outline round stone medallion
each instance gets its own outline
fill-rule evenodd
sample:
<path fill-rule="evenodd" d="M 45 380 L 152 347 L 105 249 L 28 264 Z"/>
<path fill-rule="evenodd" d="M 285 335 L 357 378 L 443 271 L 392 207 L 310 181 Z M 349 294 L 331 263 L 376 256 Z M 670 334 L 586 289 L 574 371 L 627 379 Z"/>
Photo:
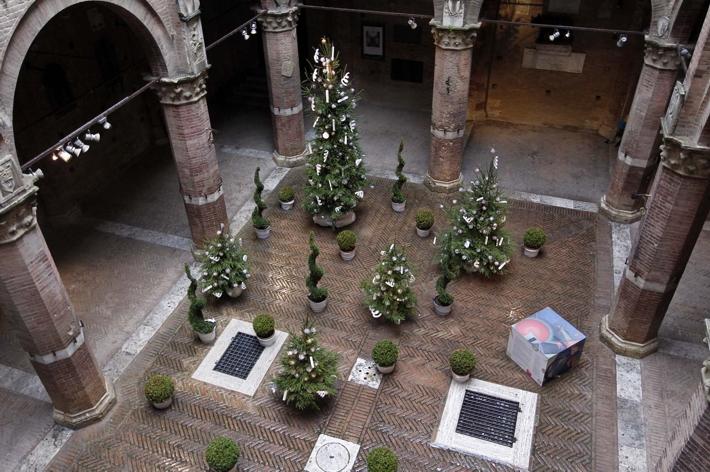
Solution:
<path fill-rule="evenodd" d="M 316 464 L 325 472 L 341 472 L 346 470 L 350 462 L 350 453 L 344 445 L 334 442 L 330 442 L 321 446 L 316 453 Z"/>

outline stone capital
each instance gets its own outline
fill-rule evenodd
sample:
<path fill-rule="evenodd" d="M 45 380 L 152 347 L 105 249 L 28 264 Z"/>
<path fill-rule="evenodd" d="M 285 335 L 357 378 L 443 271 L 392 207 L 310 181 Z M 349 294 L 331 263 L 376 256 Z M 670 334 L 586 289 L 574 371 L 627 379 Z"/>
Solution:
<path fill-rule="evenodd" d="M 663 165 L 678 174 L 689 177 L 705 179 L 710 179 L 710 148 L 698 146 L 692 146 L 684 144 L 681 139 L 673 136 L 664 136 L 661 148 L 661 161 Z"/>
<path fill-rule="evenodd" d="M 481 25 L 480 23 L 468 25 L 461 27 L 444 27 L 433 19 L 430 23 L 435 45 L 443 49 L 456 50 L 460 50 L 469 49 L 473 47 L 479 29 Z"/>
<path fill-rule="evenodd" d="M 261 15 L 257 19 L 261 25 L 263 32 L 267 32 L 272 33 L 290 31 L 297 27 L 300 12 L 297 6 L 275 9 L 266 9 L 260 11 Z"/>
<path fill-rule="evenodd" d="M 200 0 L 176 0 L 177 5 L 178 13 L 180 20 L 184 22 L 188 22 L 195 18 L 199 17 L 201 13 L 200 8 Z"/>
<path fill-rule="evenodd" d="M 206 68 L 199 73 L 192 75 L 187 75 L 174 78 L 161 78 L 155 83 L 154 88 L 158 96 L 161 103 L 169 105 L 182 105 L 196 102 L 205 96 L 207 92 L 207 86 L 208 68 Z"/>
<path fill-rule="evenodd" d="M 0 159 L 0 244 L 12 242 L 18 239 L 36 225 L 35 207 L 36 203 L 35 198 L 38 188 L 33 184 L 41 175 L 41 171 L 34 174 L 23 174 L 18 163 L 12 155 L 8 154 Z"/>
<path fill-rule="evenodd" d="M 667 42 L 661 39 L 646 35 L 644 49 L 644 63 L 649 66 L 657 69 L 670 70 L 677 70 L 680 66 L 680 58 L 678 54 L 678 44 Z"/>

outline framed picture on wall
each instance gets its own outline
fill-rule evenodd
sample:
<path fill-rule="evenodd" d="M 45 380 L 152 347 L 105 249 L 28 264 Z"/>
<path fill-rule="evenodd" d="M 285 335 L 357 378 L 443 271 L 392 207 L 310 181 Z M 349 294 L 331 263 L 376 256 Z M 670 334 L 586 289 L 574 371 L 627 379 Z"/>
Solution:
<path fill-rule="evenodd" d="M 363 56 L 375 58 L 384 58 L 384 25 L 363 25 L 362 30 L 362 52 Z"/>

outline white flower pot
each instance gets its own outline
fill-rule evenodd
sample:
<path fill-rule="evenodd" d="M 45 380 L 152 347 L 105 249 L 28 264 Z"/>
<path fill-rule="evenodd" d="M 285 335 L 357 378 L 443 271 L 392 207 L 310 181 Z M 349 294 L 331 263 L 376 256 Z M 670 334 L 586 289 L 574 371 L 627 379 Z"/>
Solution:
<path fill-rule="evenodd" d="M 393 365 L 385 367 L 379 366 L 381 365 L 376 365 L 378 371 L 383 374 L 389 374 L 393 372 L 396 364 L 393 364 Z"/>
<path fill-rule="evenodd" d="M 173 401 L 173 397 L 172 396 L 166 400 L 162 402 L 157 403 L 155 402 L 151 402 L 152 406 L 157 409 L 161 410 L 166 409 L 172 405 Z"/>
<path fill-rule="evenodd" d="M 295 200 L 290 200 L 292 201 L 286 202 L 280 201 L 280 205 L 282 210 L 287 211 L 291 209 L 293 207 Z"/>
<path fill-rule="evenodd" d="M 255 231 L 258 239 L 262 239 L 263 240 L 269 238 L 270 234 L 270 227 L 266 227 L 268 228 L 262 229 L 255 228 Z"/>
<path fill-rule="evenodd" d="M 400 213 L 405 211 L 406 203 L 406 201 L 401 203 L 399 203 L 392 201 L 391 203 L 392 209 L 396 212 Z"/>
<path fill-rule="evenodd" d="M 417 235 L 422 238 L 426 238 L 429 236 L 431 229 L 432 228 L 426 229 L 421 229 L 417 227 L 416 230 Z"/>
<path fill-rule="evenodd" d="M 216 337 L 216 325 L 210 333 L 203 333 L 197 332 L 199 338 L 202 343 L 207 344 L 211 344 L 215 341 Z"/>
<path fill-rule="evenodd" d="M 436 297 L 433 298 L 433 303 L 436 315 L 443 316 L 449 315 L 452 309 L 453 304 L 449 305 L 443 305 L 439 304 Z"/>
<path fill-rule="evenodd" d="M 348 251 L 348 252 L 340 250 L 340 254 L 341 258 L 345 261 L 351 261 L 355 256 L 355 249 L 351 250 L 353 251 Z"/>
<path fill-rule="evenodd" d="M 320 313 L 325 310 L 328 300 L 326 297 L 326 299 L 320 302 L 313 302 L 312 300 L 308 299 L 311 308 L 314 313 Z"/>
<path fill-rule="evenodd" d="M 526 257 L 533 258 L 537 257 L 539 253 L 540 249 L 531 249 L 527 247 L 524 246 L 524 254 Z"/>
<path fill-rule="evenodd" d="M 232 298 L 238 298 L 243 292 L 243 290 L 240 285 L 236 285 L 235 287 L 230 288 L 226 290 L 227 295 Z"/>
<path fill-rule="evenodd" d="M 459 383 L 464 383 L 470 380 L 470 374 L 469 374 L 462 376 L 457 374 L 452 371 L 451 372 L 452 376 L 454 381 L 455 381 Z"/>
<path fill-rule="evenodd" d="M 355 212 L 351 210 L 335 221 L 335 228 L 341 228 L 350 225 L 356 221 L 356 216 Z M 326 215 L 319 214 L 312 217 L 314 222 L 314 223 L 320 226 L 325 227 L 333 227 L 333 222 L 330 217 Z"/>
<path fill-rule="evenodd" d="M 274 332 L 270 337 L 266 338 L 262 338 L 257 336 L 257 338 L 259 342 L 262 346 L 266 347 L 270 346 L 274 344 L 276 339 L 276 333 Z"/>

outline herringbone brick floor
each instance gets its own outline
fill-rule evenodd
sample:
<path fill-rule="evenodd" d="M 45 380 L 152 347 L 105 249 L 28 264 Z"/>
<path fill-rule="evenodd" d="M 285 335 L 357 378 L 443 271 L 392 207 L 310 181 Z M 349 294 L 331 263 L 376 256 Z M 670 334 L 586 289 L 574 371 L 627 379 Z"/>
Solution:
<path fill-rule="evenodd" d="M 326 270 L 322 283 L 332 294 L 326 312 L 312 316 L 324 346 L 340 353 L 338 398 L 317 414 L 299 415 L 283 406 L 270 392 L 267 381 L 279 367 L 275 364 L 253 398 L 190 379 L 208 349 L 194 340 L 186 318 L 186 303 L 181 305 L 123 375 L 117 386 L 119 403 L 106 421 L 78 432 L 50 464 L 49 471 L 206 470 L 202 452 L 211 438 L 221 434 L 234 438 L 242 448 L 239 471 L 301 471 L 319 434 L 324 433 L 362 445 L 355 469 L 363 471 L 365 451 L 383 444 L 397 451 L 403 472 L 432 471 L 509 470 L 503 466 L 430 446 L 439 423 L 450 381 L 447 361 L 450 351 L 463 346 L 473 349 L 479 359 L 475 377 L 540 393 L 539 421 L 534 441 L 532 469 L 570 471 L 603 470 L 615 462 L 615 414 L 613 374 L 607 373 L 612 357 L 598 342 L 597 325 L 604 308 L 596 286 L 599 232 L 596 215 L 520 202 L 511 202 L 507 227 L 519 244 L 526 226 L 542 225 L 549 237 L 543 256 L 528 260 L 516 251 L 506 277 L 488 281 L 467 274 L 451 287 L 457 303 L 450 318 L 436 317 L 430 307 L 437 270 L 434 240 L 417 238 L 412 221 L 417 208 L 426 205 L 436 210 L 436 232 L 445 228 L 445 218 L 438 206 L 447 198 L 433 195 L 421 186 L 409 185 L 407 211 L 396 215 L 389 206 L 390 181 L 373 178 L 353 229 L 359 236 L 357 259 L 347 264 L 339 258 L 332 229 L 316 229 L 300 208 L 287 213 L 277 209 L 274 193 L 268 198 L 273 235 L 266 241 L 257 241 L 250 226 L 240 232 L 250 255 L 253 275 L 247 291 L 238 300 L 219 303 L 208 308 L 222 329 L 232 317 L 247 320 L 264 311 L 274 314 L 280 330 L 297 331 L 308 311 L 305 295 L 307 232 L 314 229 L 322 251 L 319 262 Z M 582 362 L 577 369 L 541 389 L 505 356 L 505 348 L 510 324 L 548 305 L 555 309 L 590 337 Z M 395 328 L 371 318 L 362 303 L 360 282 L 371 274 L 381 249 L 396 241 L 404 246 L 417 277 L 418 317 Z M 394 339 L 400 346 L 400 359 L 394 374 L 385 377 L 378 391 L 345 381 L 357 357 L 367 357 L 375 341 L 384 338 Z M 150 408 L 142 396 L 142 382 L 151 371 L 173 375 L 177 385 L 176 402 L 163 413 Z M 294 170 L 282 182 L 301 188 L 303 170 Z"/>

